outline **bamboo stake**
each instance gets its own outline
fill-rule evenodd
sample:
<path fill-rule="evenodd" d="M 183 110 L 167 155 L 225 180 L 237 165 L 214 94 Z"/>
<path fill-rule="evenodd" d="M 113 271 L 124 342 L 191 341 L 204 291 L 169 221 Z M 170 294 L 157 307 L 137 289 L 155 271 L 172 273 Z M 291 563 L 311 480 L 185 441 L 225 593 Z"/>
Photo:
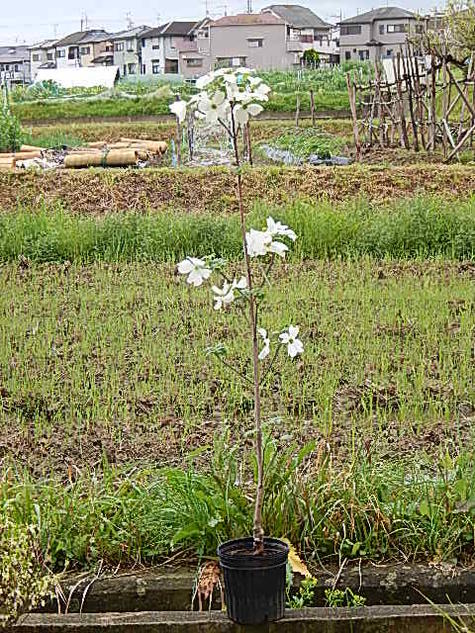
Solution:
<path fill-rule="evenodd" d="M 412 78 L 409 72 L 409 64 L 403 55 L 402 57 L 403 69 L 405 82 L 408 90 L 408 94 L 409 110 L 413 134 L 413 141 L 414 149 L 417 153 L 419 150 L 419 146 L 417 126 L 415 117 L 413 99 L 413 91 Z"/>
<path fill-rule="evenodd" d="M 434 53 L 431 56 L 431 96 L 430 107 L 431 129 L 431 151 L 435 151 L 436 143 L 436 71 Z"/>
<path fill-rule="evenodd" d="M 384 142 L 383 111 L 381 103 L 382 96 L 381 91 L 381 79 L 379 65 L 376 59 L 374 63 L 375 71 L 375 98 L 377 101 L 377 109 L 378 127 L 379 125 L 378 133 L 378 137 L 380 146 L 384 148 Z"/>
<path fill-rule="evenodd" d="M 350 73 L 346 73 L 346 79 L 351 112 L 352 116 L 353 124 L 353 131 L 355 143 L 356 151 L 356 160 L 360 162 L 361 156 L 361 148 L 358 125 L 356 106 L 356 91 L 355 84 L 350 81 Z"/>
<path fill-rule="evenodd" d="M 448 144 L 451 140 L 451 136 L 449 127 L 447 121 L 448 100 L 447 79 L 447 64 L 445 50 L 443 54 L 442 69 L 443 92 L 442 103 L 442 109 L 443 133 L 442 137 L 444 158 L 448 157 L 447 156 L 448 148 Z"/>
<path fill-rule="evenodd" d="M 312 127 L 315 127 L 315 105 L 314 92 L 312 89 L 310 92 L 310 101 L 311 111 Z"/>
<path fill-rule="evenodd" d="M 399 116 L 401 135 L 401 143 L 405 149 L 409 149 L 409 142 L 407 132 L 405 116 L 404 111 L 404 102 L 402 89 L 401 72 L 400 74 L 401 56 L 399 51 L 396 57 L 397 65 L 393 57 L 393 65 L 395 73 L 396 81 L 397 103 L 399 112 Z"/>

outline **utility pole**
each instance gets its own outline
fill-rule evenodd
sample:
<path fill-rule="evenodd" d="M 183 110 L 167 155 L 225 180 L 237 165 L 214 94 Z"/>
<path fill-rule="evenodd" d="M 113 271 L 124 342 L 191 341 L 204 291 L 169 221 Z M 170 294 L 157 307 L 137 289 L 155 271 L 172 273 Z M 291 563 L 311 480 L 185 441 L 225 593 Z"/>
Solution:
<path fill-rule="evenodd" d="M 127 27 L 129 30 L 133 28 L 134 24 L 132 17 L 132 15 L 130 11 L 128 11 L 125 16 L 126 20 Z"/>
<path fill-rule="evenodd" d="M 247 0 L 247 13 L 250 14 L 253 12 L 252 5 L 252 0 Z"/>
<path fill-rule="evenodd" d="M 85 30 L 86 32 L 88 29 L 88 17 L 86 12 L 84 10 L 81 15 L 81 32 Z"/>

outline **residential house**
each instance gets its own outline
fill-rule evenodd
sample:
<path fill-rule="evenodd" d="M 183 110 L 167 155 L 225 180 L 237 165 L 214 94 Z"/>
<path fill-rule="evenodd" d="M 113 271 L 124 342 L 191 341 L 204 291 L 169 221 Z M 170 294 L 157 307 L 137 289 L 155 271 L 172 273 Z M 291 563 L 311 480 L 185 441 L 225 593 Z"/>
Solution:
<path fill-rule="evenodd" d="M 26 84 L 31 82 L 30 57 L 30 53 L 28 47 L 24 45 L 21 46 L 13 45 L 11 46 L 0 46 L 0 84 L 8 83 L 8 85 L 17 84 Z"/>
<path fill-rule="evenodd" d="M 242 14 L 222 17 L 210 24 L 210 54 L 211 68 L 222 67 L 234 67 L 245 66 L 250 68 L 263 70 L 278 69 L 288 69 L 300 66 L 302 53 L 299 47 L 298 51 L 289 43 L 287 33 L 287 24 L 285 20 L 271 12 L 266 12 L 258 14 Z"/>
<path fill-rule="evenodd" d="M 212 21 L 210 18 L 205 18 L 196 24 L 190 32 L 188 37 L 179 47 L 179 73 L 187 81 L 193 80 L 207 73 L 211 70 L 210 44 L 210 25 Z"/>
<path fill-rule="evenodd" d="M 56 40 L 44 40 L 30 47 L 29 46 L 30 56 L 31 79 L 34 82 L 40 69 L 52 69 L 56 67 L 55 51 L 54 47 Z"/>
<path fill-rule="evenodd" d="M 197 41 L 197 30 L 203 22 L 188 22 L 172 21 L 160 27 L 154 28 L 142 34 L 142 63 L 145 74 L 157 75 L 162 74 L 180 74 L 180 53 L 184 54 L 189 52 L 198 54 Z M 200 68 L 200 62 L 196 60 L 197 68 Z M 196 74 L 204 74 L 202 71 Z"/>
<path fill-rule="evenodd" d="M 102 65 L 109 65 L 113 63 L 113 57 L 112 44 L 110 41 L 110 35 L 103 30 L 91 30 L 87 31 L 81 31 L 73 33 L 57 41 L 55 45 L 56 57 L 56 67 L 61 68 L 72 66 L 80 67 L 93 65 L 97 64 Z"/>
<path fill-rule="evenodd" d="M 134 76 L 137 75 L 145 74 L 145 66 L 142 61 L 142 51 L 143 41 L 142 37 L 146 32 L 151 30 L 149 26 L 142 25 L 115 34 L 110 38 L 113 46 L 113 64 L 119 67 L 121 76 L 124 77 L 130 75 Z"/>
<path fill-rule="evenodd" d="M 352 61 L 378 60 L 386 58 L 393 58 L 406 42 L 409 34 L 423 33 L 426 27 L 425 21 L 412 12 L 396 7 L 381 7 L 341 21 L 340 26 L 340 61 Z"/>
<path fill-rule="evenodd" d="M 332 36 L 333 30 L 333 25 L 324 21 L 307 7 L 296 5 L 283 4 L 281 5 L 272 5 L 262 9 L 261 13 L 269 13 L 282 19 L 286 22 L 287 28 L 287 47 L 290 52 L 301 53 L 303 54 L 306 50 L 313 49 L 319 53 L 321 61 L 328 62 L 337 63 L 339 52 L 335 41 Z"/>

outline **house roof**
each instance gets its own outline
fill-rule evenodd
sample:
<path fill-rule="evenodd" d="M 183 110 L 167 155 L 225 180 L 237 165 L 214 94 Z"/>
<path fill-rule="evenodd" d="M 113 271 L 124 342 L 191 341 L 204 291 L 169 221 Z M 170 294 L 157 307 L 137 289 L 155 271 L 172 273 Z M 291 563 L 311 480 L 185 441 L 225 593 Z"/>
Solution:
<path fill-rule="evenodd" d="M 197 24 L 201 24 L 202 21 L 184 22 L 177 21 L 173 21 L 164 26 L 162 30 L 162 35 L 172 36 L 186 36 L 194 29 Z"/>
<path fill-rule="evenodd" d="M 141 25 L 130 29 L 121 31 L 111 35 L 110 40 L 114 40 L 129 39 L 139 36 L 151 30 L 151 27 L 145 25 Z"/>
<path fill-rule="evenodd" d="M 110 40 L 111 34 L 104 31 L 91 31 L 86 33 L 85 37 L 82 38 L 79 43 L 83 44 L 84 43 L 92 43 L 106 41 Z"/>
<path fill-rule="evenodd" d="M 270 13 L 263 13 L 259 14 L 240 14 L 232 16 L 225 16 L 211 23 L 211 27 L 240 26 L 267 25 L 284 25 L 285 21 L 281 18 Z"/>
<path fill-rule="evenodd" d="M 56 42 L 55 46 L 62 47 L 72 45 L 76 45 L 82 43 L 88 43 L 98 41 L 103 41 L 110 38 L 110 34 L 107 33 L 103 30 L 90 30 L 88 31 L 81 31 L 73 33 L 61 39 Z"/>
<path fill-rule="evenodd" d="M 417 16 L 413 13 L 407 10 L 396 7 L 381 7 L 371 11 L 363 13 L 359 15 L 351 17 L 340 22 L 340 24 L 354 24 L 371 23 L 376 20 L 399 19 L 406 19 L 410 18 L 415 19 Z"/>
<path fill-rule="evenodd" d="M 95 57 L 91 62 L 91 64 L 101 64 L 105 62 L 108 62 L 112 63 L 114 58 L 113 54 L 109 53 L 103 53 Z"/>
<path fill-rule="evenodd" d="M 0 63 L 7 63 L 22 62 L 26 60 L 29 61 L 30 57 L 29 50 L 29 46 L 0 46 Z"/>
<path fill-rule="evenodd" d="M 197 27 L 203 25 L 204 19 L 199 21 L 187 22 L 173 21 L 161 26 L 152 28 L 142 33 L 142 37 L 146 38 L 166 36 L 186 36 Z"/>
<path fill-rule="evenodd" d="M 52 39 L 47 39 L 39 42 L 29 47 L 29 50 L 35 50 L 46 49 L 50 48 L 54 46 L 56 42 L 56 40 Z"/>
<path fill-rule="evenodd" d="M 288 4 L 275 4 L 262 9 L 262 13 L 267 12 L 271 12 L 284 20 L 288 24 L 296 28 L 327 28 L 331 26 L 330 24 L 324 21 L 312 11 L 308 8 L 300 5 Z"/>

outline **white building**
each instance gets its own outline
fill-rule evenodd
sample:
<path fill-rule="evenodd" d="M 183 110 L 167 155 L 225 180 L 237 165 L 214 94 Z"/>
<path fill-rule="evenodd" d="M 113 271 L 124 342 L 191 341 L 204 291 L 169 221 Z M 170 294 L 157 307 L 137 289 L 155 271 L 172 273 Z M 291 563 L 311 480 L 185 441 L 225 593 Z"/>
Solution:
<path fill-rule="evenodd" d="M 131 29 L 114 34 L 110 37 L 113 47 L 113 55 L 114 65 L 119 67 L 121 77 L 140 75 L 146 74 L 142 56 L 143 41 L 142 37 L 146 32 L 151 30 L 149 26 L 142 25 Z"/>
<path fill-rule="evenodd" d="M 7 85 L 18 84 L 27 84 L 31 82 L 30 55 L 28 46 L 2 46 L 0 49 L 0 85 L 6 83 Z"/>

